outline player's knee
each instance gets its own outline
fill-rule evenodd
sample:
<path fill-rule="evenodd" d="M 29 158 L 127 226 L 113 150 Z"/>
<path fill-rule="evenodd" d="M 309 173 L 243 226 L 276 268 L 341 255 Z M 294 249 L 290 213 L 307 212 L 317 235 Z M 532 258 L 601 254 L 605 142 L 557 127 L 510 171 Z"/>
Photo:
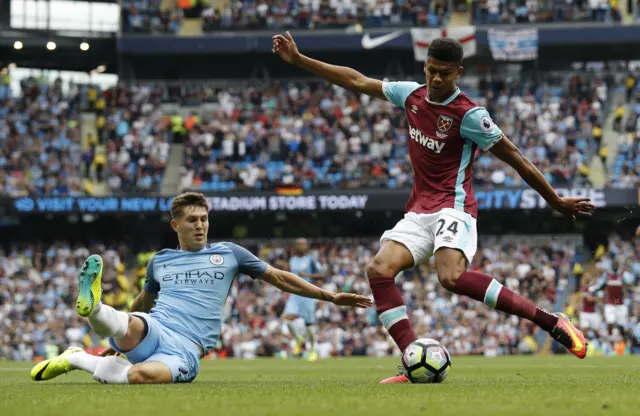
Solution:
<path fill-rule="evenodd" d="M 144 330 L 144 324 L 140 318 L 133 315 L 129 315 L 128 318 L 128 324 L 126 336 L 130 337 L 134 335 L 139 332 L 143 332 Z"/>
<path fill-rule="evenodd" d="M 366 267 L 365 271 L 369 279 L 387 277 L 392 278 L 396 276 L 400 271 L 400 265 L 392 261 L 383 261 L 375 257 Z"/>
<path fill-rule="evenodd" d="M 453 291 L 456 285 L 457 281 L 464 270 L 454 265 L 452 266 L 440 264 L 436 263 L 436 270 L 438 279 L 441 285 L 446 289 L 450 291 Z"/>
<path fill-rule="evenodd" d="M 116 339 L 116 343 L 121 350 L 125 352 L 133 350 L 144 338 L 148 332 L 148 328 L 142 318 L 129 314 L 127 331 L 125 335 Z"/>
<path fill-rule="evenodd" d="M 157 376 L 157 372 L 152 371 L 144 367 L 132 366 L 129 370 L 128 375 L 128 379 L 130 384 L 153 384 L 165 382 L 166 381 L 159 380 Z"/>
<path fill-rule="evenodd" d="M 454 273 L 448 272 L 444 272 L 446 273 L 438 273 L 438 278 L 442 286 L 449 291 L 453 291 L 456 285 L 457 279 L 458 281 L 459 276 Z"/>
<path fill-rule="evenodd" d="M 438 278 L 442 286 L 449 291 L 453 291 L 459 278 L 466 268 L 466 259 L 457 252 L 449 249 L 441 249 L 436 252 L 435 266 Z"/>

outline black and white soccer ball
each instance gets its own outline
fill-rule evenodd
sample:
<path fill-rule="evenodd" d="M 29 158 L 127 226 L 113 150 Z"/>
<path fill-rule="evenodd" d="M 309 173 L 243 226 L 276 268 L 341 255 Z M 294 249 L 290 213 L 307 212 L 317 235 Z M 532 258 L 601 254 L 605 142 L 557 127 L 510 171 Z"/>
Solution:
<path fill-rule="evenodd" d="M 408 346 L 405 350 L 402 357 L 402 369 L 405 376 L 413 383 L 441 383 L 447 378 L 451 365 L 451 358 L 447 349 L 436 340 L 427 338 L 423 338 L 415 341 Z"/>

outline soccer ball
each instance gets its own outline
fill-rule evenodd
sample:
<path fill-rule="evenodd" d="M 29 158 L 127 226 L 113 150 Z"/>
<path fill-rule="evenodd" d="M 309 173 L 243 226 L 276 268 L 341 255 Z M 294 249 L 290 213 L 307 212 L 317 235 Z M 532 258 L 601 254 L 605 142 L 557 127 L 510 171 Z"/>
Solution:
<path fill-rule="evenodd" d="M 402 357 L 402 369 L 405 376 L 413 383 L 441 383 L 446 379 L 451 365 L 451 360 L 449 352 L 436 340 L 427 338 L 423 338 L 415 341 L 406 348 Z"/>

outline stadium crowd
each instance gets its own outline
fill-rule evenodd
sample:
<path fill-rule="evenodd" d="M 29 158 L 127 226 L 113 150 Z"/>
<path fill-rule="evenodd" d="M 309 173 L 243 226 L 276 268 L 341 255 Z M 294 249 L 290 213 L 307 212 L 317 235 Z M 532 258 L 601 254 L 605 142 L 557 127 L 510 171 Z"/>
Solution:
<path fill-rule="evenodd" d="M 282 186 L 295 186 L 303 189 L 373 187 L 404 188 L 412 186 L 412 172 L 407 149 L 408 131 L 404 111 L 385 101 L 358 95 L 340 88 L 318 83 L 284 82 L 261 87 L 203 87 L 198 91 L 191 91 L 190 98 L 216 103 L 214 112 L 201 118 L 191 114 L 184 139 L 186 155 L 181 188 L 199 188 L 203 190 L 270 189 Z M 608 85 L 602 78 L 575 75 L 563 82 L 521 83 L 517 81 L 486 83 L 476 91 L 466 89 L 480 105 L 485 105 L 501 128 L 539 168 L 553 186 L 574 185 L 588 185 L 589 159 L 597 152 L 603 133 L 602 125 L 608 100 Z M 517 173 L 489 154 L 478 151 L 474 172 L 474 182 L 478 184 L 511 186 L 522 184 Z"/>
<path fill-rule="evenodd" d="M 92 184 L 105 183 L 109 193 L 157 191 L 161 185 L 172 142 L 184 144 L 185 155 L 179 187 L 215 191 L 247 189 L 272 189 L 283 186 L 304 188 L 412 187 L 412 172 L 407 150 L 408 130 L 403 111 L 384 101 L 356 95 L 343 89 L 312 81 L 278 82 L 257 86 L 198 83 L 176 89 L 170 85 L 140 85 L 103 90 L 89 85 L 70 85 L 65 94 L 59 83 L 29 78 L 21 81 L 21 95 L 12 96 L 8 87 L 0 86 L 0 174 L 0 192 L 10 196 L 39 195 L 80 195 L 92 193 Z M 565 80 L 524 83 L 518 80 L 482 82 L 478 89 L 464 89 L 481 105 L 485 105 L 503 130 L 539 168 L 554 186 L 589 185 L 589 161 L 594 154 L 602 154 L 600 144 L 613 81 L 589 75 L 574 75 Z M 638 105 L 631 105 L 633 115 L 627 117 L 615 168 L 610 173 L 615 187 L 635 186 L 638 182 Z M 520 185 L 519 175 L 487 153 L 477 152 L 473 181 L 479 185 Z M 165 101 L 193 107 L 202 107 L 186 117 L 162 108 Z"/>
<path fill-rule="evenodd" d="M 623 104 L 619 104 L 615 110 L 613 126 L 618 135 L 617 152 L 615 162 L 611 176 L 611 186 L 618 188 L 627 188 L 640 186 L 640 96 L 638 92 L 637 80 L 634 76 L 630 76 L 625 80 L 626 96 L 626 102 Z"/>
<path fill-rule="evenodd" d="M 102 91 L 91 85 L 63 85 L 60 79 L 52 80 L 29 77 L 20 80 L 20 94 L 13 93 L 9 85 L 0 85 L 0 193 L 14 197 L 25 196 L 57 196 L 61 195 L 80 196 L 92 193 L 92 183 L 106 183 L 112 193 L 137 191 L 150 192 L 158 190 L 169 155 L 171 119 L 160 112 L 157 99 L 152 89 L 143 87 L 117 88 Z M 83 114 L 91 114 L 95 120 L 87 123 Z"/>
<path fill-rule="evenodd" d="M 0 194 L 7 194 L 12 196 L 35 195 L 78 195 L 83 193 L 80 167 L 81 146 L 81 136 L 79 126 L 79 104 L 76 93 L 66 96 L 62 93 L 60 84 L 44 85 L 26 79 L 21 82 L 22 96 L 13 100 L 8 85 L 0 85 Z"/>
<path fill-rule="evenodd" d="M 88 91 L 89 101 L 88 111 L 95 114 L 97 136 L 89 138 L 90 149 L 95 149 L 99 143 L 105 147 L 102 153 L 97 152 L 92 163 L 96 164 L 95 157 L 102 156 L 102 169 L 98 170 L 97 181 L 106 179 L 112 192 L 158 192 L 168 160 L 171 142 L 171 118 L 163 113 L 160 107 L 160 92 L 156 89 L 143 86 L 133 86 L 129 88 L 116 87 L 101 92 L 91 86 Z M 88 157 L 87 164 L 92 159 Z"/>
<path fill-rule="evenodd" d="M 179 33 L 185 18 L 201 18 L 201 31 L 208 32 L 223 30 L 290 29 L 371 28 L 379 27 L 440 26 L 447 22 L 452 12 L 449 1 L 439 0 L 285 0 L 125 0 L 122 9 L 122 22 L 123 32 L 136 33 Z M 454 11 L 468 11 L 471 24 L 500 24 L 577 21 L 620 22 L 622 17 L 619 0 L 572 1 L 492 0 L 473 0 L 464 2 L 454 2 Z"/>
<path fill-rule="evenodd" d="M 154 252 L 133 253 L 127 245 L 71 245 L 62 241 L 51 245 L 16 244 L 0 252 L 0 359 L 23 360 L 52 356 L 71 345 L 83 347 L 89 351 L 98 351 L 106 345 L 75 312 L 76 275 L 85 258 L 91 253 L 101 253 L 106 266 L 103 276 L 103 302 L 126 312 L 144 282 L 146 264 Z M 444 291 L 438 283 L 433 264 L 428 263 L 398 276 L 396 281 L 404 296 L 416 334 L 441 340 L 454 355 L 483 355 L 488 356 L 562 351 L 531 324 L 489 309 L 483 304 Z M 588 279 L 588 262 L 578 263 L 580 248 L 559 240 L 533 242 L 529 237 L 522 243 L 515 241 L 497 243 L 495 239 L 481 239 L 479 250 L 471 267 L 494 276 L 507 287 L 525 295 L 547 310 L 565 311 L 576 317 L 579 313 L 580 278 Z M 273 356 L 291 356 L 292 344 L 286 326 L 280 318 L 286 298 L 284 294 L 271 286 L 240 275 L 234 283 L 226 305 L 220 347 L 207 358 Z M 375 311 L 339 309 L 331 304 L 320 303 L 317 311 L 316 350 L 321 358 L 356 355 L 383 356 L 397 353 L 395 346 L 378 321 Z M 623 240 L 613 234 L 607 246 L 600 246 L 595 254 L 598 270 L 606 271 L 616 259 L 627 266 L 630 286 L 624 293 L 624 303 L 631 317 L 624 332 L 603 330 L 587 333 L 593 347 L 589 353 L 607 355 L 640 353 L 640 241 Z M 326 289 L 370 293 L 363 271 L 377 249 L 377 241 L 370 239 L 342 239 L 311 242 L 311 253 L 323 264 L 326 275 L 322 284 Z M 287 268 L 292 244 L 276 240 L 247 243 L 247 247 L 276 267 Z"/>

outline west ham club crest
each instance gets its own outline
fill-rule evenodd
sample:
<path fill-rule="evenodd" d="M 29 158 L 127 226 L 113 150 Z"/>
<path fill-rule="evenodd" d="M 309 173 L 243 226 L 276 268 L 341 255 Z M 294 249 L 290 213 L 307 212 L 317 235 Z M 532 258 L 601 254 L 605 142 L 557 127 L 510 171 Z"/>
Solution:
<path fill-rule="evenodd" d="M 437 121 L 437 129 L 441 132 L 447 132 L 451 128 L 453 123 L 453 119 L 451 117 L 443 115 L 439 115 L 439 117 Z"/>

